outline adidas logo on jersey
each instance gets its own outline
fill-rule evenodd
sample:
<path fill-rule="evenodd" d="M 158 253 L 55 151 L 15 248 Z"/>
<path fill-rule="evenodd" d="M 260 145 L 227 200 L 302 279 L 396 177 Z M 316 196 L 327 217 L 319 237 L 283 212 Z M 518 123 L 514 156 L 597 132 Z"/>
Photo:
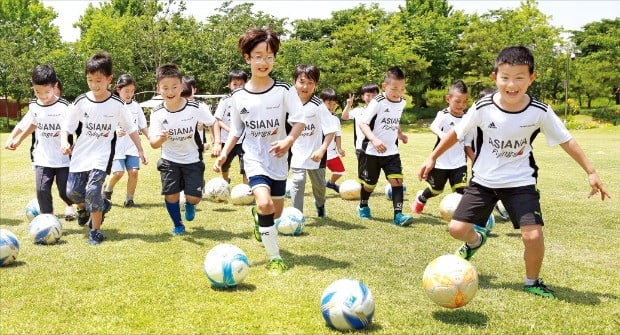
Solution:
<path fill-rule="evenodd" d="M 241 114 L 249 114 L 249 112 L 245 107 L 238 113 Z"/>
<path fill-rule="evenodd" d="M 454 122 L 450 122 L 449 126 L 454 126 L 455 125 Z"/>
<path fill-rule="evenodd" d="M 84 115 L 85 118 L 88 118 L 89 117 L 88 113 L 85 112 Z"/>
<path fill-rule="evenodd" d="M 494 123 L 495 122 L 491 122 L 488 127 L 489 128 L 497 129 L 495 128 L 497 128 Z"/>
<path fill-rule="evenodd" d="M 167 119 L 164 119 L 162 123 L 163 124 L 168 124 L 168 123 Z"/>
<path fill-rule="evenodd" d="M 389 113 L 390 112 L 389 108 L 386 108 L 384 111 L 384 113 Z"/>

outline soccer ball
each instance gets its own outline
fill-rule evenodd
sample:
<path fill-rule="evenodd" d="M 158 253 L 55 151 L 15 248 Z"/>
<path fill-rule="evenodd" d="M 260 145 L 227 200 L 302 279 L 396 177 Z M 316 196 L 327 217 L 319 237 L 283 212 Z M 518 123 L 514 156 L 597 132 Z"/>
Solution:
<path fill-rule="evenodd" d="M 329 285 L 324 291 L 321 298 L 321 311 L 327 325 L 331 327 L 342 331 L 356 329 L 363 329 L 371 323 L 374 312 L 375 306 L 374 300 L 371 291 L 360 281 L 353 279 L 340 279 Z"/>
<path fill-rule="evenodd" d="M 510 219 L 508 213 L 503 204 L 500 199 L 496 204 L 494 209 L 496 214 L 502 218 L 504 220 L 508 220 Z"/>
<path fill-rule="evenodd" d="M 349 179 L 343 182 L 342 182 L 339 188 L 339 192 L 342 199 L 347 200 L 356 200 L 360 199 L 361 187 L 360 182 L 353 179 Z"/>
<path fill-rule="evenodd" d="M 249 270 L 249 262 L 244 252 L 236 246 L 229 244 L 219 244 L 210 250 L 207 254 L 204 261 L 204 270 L 207 277 L 212 284 L 217 287 L 233 287 L 241 283 L 247 277 Z"/>
<path fill-rule="evenodd" d="M 451 308 L 458 308 L 467 304 L 476 294 L 478 287 L 478 276 L 474 267 L 467 261 L 455 255 L 443 255 L 430 262 L 426 268 L 423 275 L 423 287 L 428 297 L 434 302 L 442 307 Z"/>
<path fill-rule="evenodd" d="M 285 193 L 285 195 L 288 199 L 289 198 L 291 197 L 290 192 L 293 186 L 293 180 L 289 178 L 289 179 L 286 180 Z"/>
<path fill-rule="evenodd" d="M 59 219 L 55 215 L 51 214 L 40 214 L 30 223 L 29 230 L 29 235 L 33 240 L 35 244 L 44 244 L 42 245 L 52 244 L 56 243 L 60 238 L 62 234 L 62 225 Z"/>
<path fill-rule="evenodd" d="M 456 193 L 450 193 L 443 198 L 440 203 L 439 208 L 440 213 L 442 217 L 445 221 L 450 222 L 455 211 L 463 195 Z"/>
<path fill-rule="evenodd" d="M 385 187 L 384 191 L 386 195 L 389 200 L 392 200 L 392 189 L 390 184 L 388 182 L 385 186 Z M 403 193 L 404 195 L 406 191 L 406 187 L 404 184 L 403 186 Z"/>
<path fill-rule="evenodd" d="M 25 212 L 28 219 L 31 221 L 38 215 L 40 214 L 40 209 L 37 198 L 34 198 L 28 202 Z"/>
<path fill-rule="evenodd" d="M 304 226 L 305 218 L 302 212 L 297 209 L 293 207 L 287 207 L 283 209 L 281 216 L 276 223 L 276 227 L 279 233 L 290 236 L 291 235 L 300 235 Z"/>
<path fill-rule="evenodd" d="M 232 204 L 239 205 L 251 205 L 254 201 L 254 197 L 249 186 L 245 184 L 240 184 L 233 187 L 231 191 L 230 196 Z"/>
<path fill-rule="evenodd" d="M 212 179 L 206 184 L 205 189 L 205 195 L 208 200 L 215 202 L 222 202 L 227 200 L 230 196 L 230 186 L 223 178 L 217 177 Z"/>
<path fill-rule="evenodd" d="M 485 224 L 485 227 L 482 227 L 474 224 L 474 229 L 479 232 L 485 232 L 488 234 L 491 232 L 494 226 L 495 220 L 493 213 L 491 213 Z"/>
<path fill-rule="evenodd" d="M 8 230 L 4 229 L 0 229 L 0 266 L 7 265 L 13 263 L 16 259 L 19 253 L 19 244 L 18 240 L 14 234 Z"/>

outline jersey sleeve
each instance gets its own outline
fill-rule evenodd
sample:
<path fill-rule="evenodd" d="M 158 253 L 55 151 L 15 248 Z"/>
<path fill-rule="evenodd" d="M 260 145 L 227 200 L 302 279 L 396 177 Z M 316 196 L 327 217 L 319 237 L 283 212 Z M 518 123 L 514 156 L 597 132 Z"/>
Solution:
<path fill-rule="evenodd" d="M 435 119 L 434 119 L 429 127 L 431 129 L 435 128 L 441 130 L 443 133 L 443 129 L 441 129 L 442 119 L 443 121 L 443 115 L 444 115 L 443 111 L 438 111 L 440 112 L 437 112 Z"/>
<path fill-rule="evenodd" d="M 198 122 L 199 122 L 207 126 L 211 126 L 215 123 L 215 119 L 208 109 L 208 107 L 203 103 L 199 103 L 198 106 L 199 106 L 198 111 L 199 109 Z"/>
<path fill-rule="evenodd" d="M 379 102 L 374 99 L 373 99 L 359 116 L 361 122 L 368 125 L 371 123 L 373 118 L 378 114 L 379 110 Z"/>
<path fill-rule="evenodd" d="M 32 124 L 36 124 L 36 121 L 34 117 L 32 112 L 29 110 L 24 116 L 18 123 L 15 128 L 22 130 L 20 131 L 26 131 Z"/>
<path fill-rule="evenodd" d="M 541 130 L 545 135 L 547 142 L 549 146 L 554 146 L 559 144 L 564 143 L 572 139 L 572 136 L 560 119 L 549 105 L 545 113 L 544 113 L 541 124 Z"/>
<path fill-rule="evenodd" d="M 328 134 L 334 133 L 339 130 L 338 129 L 338 125 L 336 121 L 324 104 L 319 105 L 319 113 L 321 125 L 322 131 L 323 129 L 323 134 L 327 135 Z"/>
<path fill-rule="evenodd" d="M 341 125 L 340 120 L 337 116 L 333 115 L 332 114 L 332 118 L 336 124 L 337 128 L 335 135 L 336 137 L 341 136 Z"/>
<path fill-rule="evenodd" d="M 232 101 L 231 102 L 232 106 L 230 127 L 231 131 L 229 133 L 238 138 L 241 138 L 243 134 L 245 127 L 241 119 L 238 108 L 237 108 L 234 97 L 231 97 Z"/>
<path fill-rule="evenodd" d="M 138 105 L 137 104 L 136 108 L 138 112 L 137 122 L 138 126 L 138 129 L 142 130 L 148 127 L 148 125 L 143 109 Z"/>
<path fill-rule="evenodd" d="M 454 129 L 459 140 L 464 140 L 467 133 L 475 127 L 480 123 L 480 118 L 481 112 L 473 104 L 463 118 L 457 125 L 455 125 Z"/>
<path fill-rule="evenodd" d="M 475 130 L 474 129 L 470 129 L 465 136 L 463 141 L 463 145 L 466 146 L 471 147 L 474 138 L 474 134 Z"/>
<path fill-rule="evenodd" d="M 67 115 L 64 121 L 61 125 L 61 130 L 66 131 L 70 134 L 75 133 L 80 121 L 81 117 L 81 113 L 78 105 L 74 103 L 69 106 L 68 110 Z"/>
<path fill-rule="evenodd" d="M 163 131 L 167 130 L 162 126 L 159 114 L 161 113 L 157 112 L 152 112 L 151 115 L 150 120 L 149 137 L 155 135 L 160 135 Z"/>
<path fill-rule="evenodd" d="M 127 110 L 129 105 L 125 104 L 119 105 L 119 107 L 117 108 L 116 115 L 118 120 L 118 124 L 129 134 L 133 133 L 133 132 L 137 131 L 136 126 L 136 124 L 135 126 L 131 117 L 131 113 Z"/>
<path fill-rule="evenodd" d="M 285 91 L 284 98 L 285 112 L 288 113 L 288 120 L 289 124 L 298 123 L 306 123 L 305 116 L 302 109 L 303 106 L 299 97 L 296 90 L 292 87 Z"/>
<path fill-rule="evenodd" d="M 219 120 L 223 120 L 224 113 L 225 109 L 225 100 L 227 99 L 221 99 L 218 104 L 216 108 L 216 110 L 214 114 L 214 117 Z"/>

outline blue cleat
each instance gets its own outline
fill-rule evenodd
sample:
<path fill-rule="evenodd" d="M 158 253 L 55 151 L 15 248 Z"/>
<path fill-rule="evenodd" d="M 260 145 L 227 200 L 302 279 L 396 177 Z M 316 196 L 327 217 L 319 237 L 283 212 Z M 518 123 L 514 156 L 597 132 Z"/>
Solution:
<path fill-rule="evenodd" d="M 184 204 L 185 208 L 185 219 L 188 221 L 193 221 L 195 217 L 195 205 L 194 205 L 187 202 Z"/>
<path fill-rule="evenodd" d="M 400 213 L 396 213 L 394 219 L 393 224 L 398 226 L 405 227 L 411 225 L 413 222 L 413 218 L 411 215 L 407 215 Z"/>
<path fill-rule="evenodd" d="M 91 230 L 89 233 L 89 238 L 87 242 L 90 245 L 97 245 L 103 242 L 105 238 L 101 230 Z"/>
<path fill-rule="evenodd" d="M 358 213 L 360 218 L 363 219 L 371 219 L 371 212 L 370 207 L 359 207 L 358 205 Z"/>
<path fill-rule="evenodd" d="M 186 232 L 184 231 L 186 230 L 184 225 L 179 225 L 181 226 L 175 226 L 172 231 L 173 235 L 181 235 Z"/>

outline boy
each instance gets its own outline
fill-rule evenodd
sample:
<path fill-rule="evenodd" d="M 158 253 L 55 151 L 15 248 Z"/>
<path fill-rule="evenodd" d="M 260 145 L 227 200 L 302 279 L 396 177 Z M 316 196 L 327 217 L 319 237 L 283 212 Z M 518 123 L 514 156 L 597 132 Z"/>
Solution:
<path fill-rule="evenodd" d="M 210 145 L 209 143 L 213 143 L 215 141 L 213 124 L 215 123 L 215 119 L 214 119 L 209 106 L 200 101 L 196 100 L 200 108 L 204 110 L 208 114 L 209 118 L 209 123 L 206 124 L 208 126 L 210 137 L 210 142 L 206 140 L 205 136 L 205 124 L 200 123 L 198 125 L 199 136 L 203 143 L 203 149 L 208 149 Z M 182 77 L 183 87 L 181 97 L 185 98 L 189 100 L 195 100 L 194 96 L 197 90 L 197 83 L 193 76 L 186 75 Z"/>
<path fill-rule="evenodd" d="M 251 79 L 242 87 L 232 93 L 231 126 L 231 134 L 214 165 L 214 171 L 219 172 L 229 153 L 241 137 L 245 136 L 242 145 L 244 152 L 244 166 L 257 206 L 252 211 L 254 222 L 254 236 L 258 241 L 262 241 L 269 258 L 267 266 L 275 275 L 288 269 L 280 256 L 274 219 L 280 217 L 283 206 L 288 170 L 287 156 L 288 151 L 303 129 L 305 120 L 302 110 L 301 102 L 294 88 L 289 84 L 272 79 L 269 75 L 272 70 L 280 44 L 279 36 L 269 29 L 249 29 L 239 39 L 238 47 L 246 62 L 251 67 Z M 289 133 L 285 132 L 285 123 L 290 123 L 292 127 Z"/>
<path fill-rule="evenodd" d="M 373 83 L 365 83 L 361 89 L 361 98 L 364 102 L 364 106 L 351 109 L 354 101 L 354 95 L 350 95 L 345 107 L 341 116 L 341 120 L 354 120 L 354 143 L 356 151 L 356 154 L 359 158 L 359 153 L 362 149 L 361 147 L 364 136 L 360 128 L 360 118 L 370 102 L 379 94 L 379 87 Z"/>
<path fill-rule="evenodd" d="M 427 179 L 437 158 L 459 140 L 463 140 L 468 131 L 476 126 L 482 133 L 477 158 L 473 166 L 473 176 L 459 204 L 449 225 L 450 235 L 466 243 L 456 253 L 468 261 L 488 240 L 485 232 L 476 232 L 472 226 L 486 221 L 497 201 L 501 200 L 509 214 L 515 229 L 520 229 L 524 246 L 524 255 L 526 276 L 523 288 L 527 292 L 544 297 L 555 298 L 554 292 L 546 286 L 539 277 L 544 254 L 543 223 L 538 191 L 536 187 L 537 170 L 532 151 L 532 141 L 539 132 L 543 131 L 549 145 L 559 144 L 586 172 L 591 189 L 590 196 L 600 192 L 602 200 L 609 196 L 591 163 L 550 106 L 535 100 L 526 93 L 536 76 L 534 69 L 534 58 L 529 50 L 522 46 L 511 46 L 502 50 L 497 57 L 492 75 L 498 91 L 480 100 L 472 107 L 460 123 L 445 136 L 420 168 L 419 179 Z"/>
<path fill-rule="evenodd" d="M 362 184 L 360 204 L 358 208 L 358 213 L 361 219 L 371 219 L 371 213 L 368 204 L 369 198 L 376 185 L 382 169 L 392 189 L 392 197 L 394 209 L 394 217 L 393 224 L 400 226 L 409 226 L 413 221 L 411 215 L 402 214 L 402 208 L 404 195 L 402 166 L 398 149 L 398 140 L 401 140 L 405 145 L 408 141 L 408 137 L 401 132 L 400 125 L 400 119 L 406 103 L 403 97 L 405 90 L 405 75 L 399 67 L 391 67 L 387 71 L 382 84 L 383 93 L 378 95 L 369 102 L 360 119 L 360 129 L 365 137 L 362 141 L 358 159 L 358 176 Z"/>
<path fill-rule="evenodd" d="M 112 60 L 108 52 L 100 52 L 90 57 L 86 63 L 86 78 L 90 91 L 77 97 L 61 127 L 62 142 L 61 147 L 62 153 L 66 155 L 72 154 L 71 158 L 67 188 L 68 197 L 78 206 L 78 223 L 83 226 L 90 218 L 91 222 L 88 243 L 92 245 L 100 244 L 104 239 L 101 228 L 105 212 L 109 211 L 111 205 L 110 201 L 104 198 L 102 192 L 102 185 L 106 176 L 110 172 L 116 139 L 115 129 L 120 125 L 129 135 L 136 147 L 143 164 L 147 164 L 136 129 L 122 99 L 114 95 L 108 90 L 108 86 L 112 81 Z M 68 140 L 69 135 L 74 133 L 79 135 L 73 148 Z"/>
<path fill-rule="evenodd" d="M 199 135 L 198 124 L 212 125 L 213 117 L 207 110 L 200 108 L 197 101 L 184 98 L 181 94 L 184 88 L 180 71 L 175 64 L 165 64 L 156 69 L 157 89 L 164 101 L 158 106 L 154 108 L 151 117 L 151 126 L 149 139 L 152 149 L 161 148 L 161 157 L 156 165 L 160 173 L 165 205 L 173 224 L 172 234 L 181 236 L 185 231 L 185 226 L 182 221 L 179 202 L 180 192 L 184 191 L 186 197 L 185 210 L 185 220 L 190 221 L 194 220 L 195 214 L 195 207 L 201 200 L 203 191 L 205 166 L 202 159 L 203 143 Z"/>
<path fill-rule="evenodd" d="M 291 148 L 292 186 L 290 192 L 292 202 L 294 207 L 303 213 L 303 203 L 307 172 L 310 178 L 318 217 L 322 218 L 326 217 L 325 206 L 325 178 L 326 152 L 329 145 L 333 140 L 337 127 L 328 108 L 313 94 L 320 78 L 320 72 L 318 68 L 312 65 L 298 65 L 293 74 L 294 84 L 303 106 L 303 112 L 306 120 L 304 129 Z"/>
<path fill-rule="evenodd" d="M 464 189 L 467 184 L 467 156 L 473 161 L 475 156 L 471 148 L 473 135 L 473 129 L 467 133 L 464 140 L 451 148 L 439 157 L 427 180 L 428 187 L 417 192 L 415 198 L 412 208 L 413 213 L 418 214 L 422 212 L 427 200 L 442 193 L 446 182 L 449 181 L 453 192 L 463 194 Z M 445 98 L 449 106 L 443 110 L 439 111 L 429 128 L 437 137 L 436 145 L 456 124 L 460 123 L 467 107 L 468 97 L 468 92 L 467 87 L 463 81 L 459 80 L 451 85 Z"/>
<path fill-rule="evenodd" d="M 228 75 L 228 88 L 232 91 L 230 95 L 221 99 L 217 106 L 215 114 L 216 122 L 214 126 L 215 140 L 212 152 L 212 156 L 217 157 L 219 156 L 230 131 L 230 127 L 232 102 L 231 97 L 233 91 L 242 87 L 247 81 L 247 74 L 241 70 L 231 70 Z M 242 146 L 243 138 L 240 138 L 228 156 L 221 169 L 222 173 L 222 178 L 226 180 L 230 184 L 229 172 L 230 166 L 236 155 L 239 159 L 240 173 L 243 177 L 243 184 L 249 184 L 246 176 L 243 163 L 243 151 Z"/>
<path fill-rule="evenodd" d="M 339 156 L 345 157 L 345 152 L 341 146 L 341 130 L 340 119 L 335 114 L 338 102 L 336 92 L 331 88 L 326 88 L 320 93 L 320 98 L 332 114 L 331 116 L 333 121 L 337 126 L 337 130 L 335 133 L 334 141 L 331 142 L 327 150 L 327 159 L 326 166 L 332 173 L 331 179 L 326 182 L 326 187 L 331 189 L 338 193 L 339 191 L 339 187 L 335 182 L 345 174 L 345 168 Z"/>

